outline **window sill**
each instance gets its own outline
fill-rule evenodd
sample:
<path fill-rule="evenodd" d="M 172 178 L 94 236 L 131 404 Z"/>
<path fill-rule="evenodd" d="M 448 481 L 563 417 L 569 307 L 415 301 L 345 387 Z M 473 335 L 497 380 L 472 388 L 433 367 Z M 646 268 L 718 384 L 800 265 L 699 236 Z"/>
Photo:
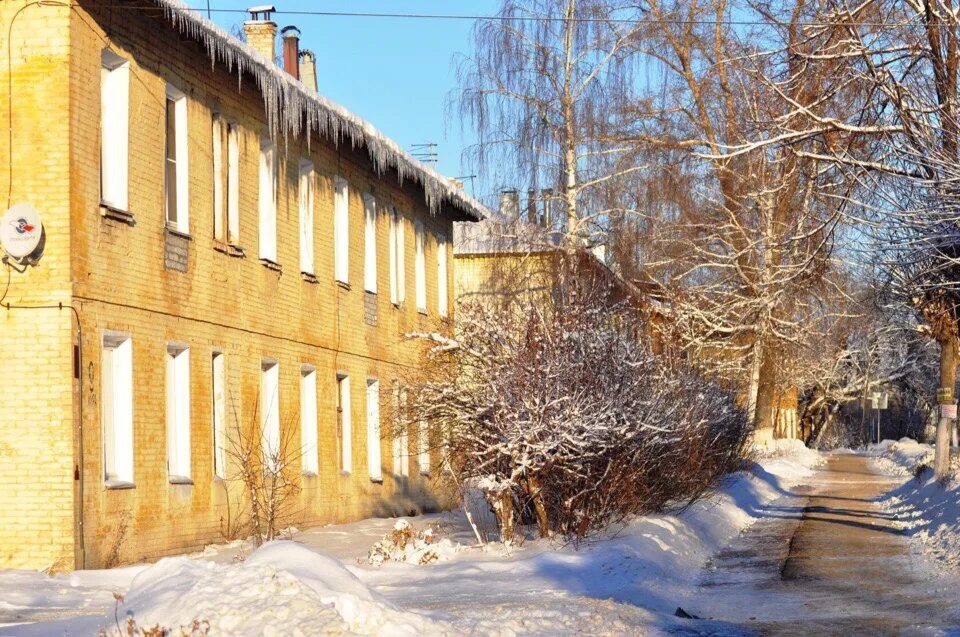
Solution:
<path fill-rule="evenodd" d="M 371 478 L 370 481 L 371 483 L 379 485 L 383 485 L 384 481 L 382 477 L 378 478 Z"/>
<path fill-rule="evenodd" d="M 338 280 L 336 280 L 336 284 L 340 287 L 350 292 L 351 288 L 351 287 L 349 283 L 344 281 Z"/>
<path fill-rule="evenodd" d="M 266 258 L 260 258 L 259 261 L 264 267 L 275 272 L 282 273 L 282 266 L 278 263 Z"/>
<path fill-rule="evenodd" d="M 135 218 L 132 212 L 120 209 L 101 201 L 100 206 L 100 215 L 104 218 L 123 223 L 134 227 L 136 224 Z"/>
<path fill-rule="evenodd" d="M 365 294 L 373 296 L 373 297 L 377 297 L 377 290 L 372 290 L 366 289 L 364 290 Z"/>
<path fill-rule="evenodd" d="M 188 233 L 182 231 L 175 227 L 170 225 L 166 225 L 165 230 L 169 233 L 180 238 L 190 241 L 192 241 L 192 236 Z"/>
<path fill-rule="evenodd" d="M 341 470 L 338 474 L 342 477 L 349 477 L 351 476 L 351 472 L 349 471 Z"/>
<path fill-rule="evenodd" d="M 245 258 L 246 256 L 245 250 L 239 245 L 225 243 L 215 240 L 214 239 L 213 249 L 230 257 Z"/>
<path fill-rule="evenodd" d="M 188 477 L 182 476 L 169 476 L 169 484 L 174 485 L 192 485 L 194 484 L 193 480 Z"/>
<path fill-rule="evenodd" d="M 302 280 L 308 283 L 314 284 L 318 284 L 319 282 L 318 278 L 314 274 L 301 271 L 300 275 Z"/>
<path fill-rule="evenodd" d="M 420 476 L 425 477 L 430 477 L 431 473 L 430 471 L 420 471 Z"/>
<path fill-rule="evenodd" d="M 428 314 L 427 310 L 418 308 L 418 314 L 422 316 L 427 316 Z"/>
<path fill-rule="evenodd" d="M 306 478 L 316 478 L 318 477 L 318 473 L 314 471 L 302 471 L 302 476 Z"/>
<path fill-rule="evenodd" d="M 134 489 L 136 485 L 132 482 L 120 480 L 108 479 L 104 483 L 105 488 L 109 490 L 121 490 Z"/>

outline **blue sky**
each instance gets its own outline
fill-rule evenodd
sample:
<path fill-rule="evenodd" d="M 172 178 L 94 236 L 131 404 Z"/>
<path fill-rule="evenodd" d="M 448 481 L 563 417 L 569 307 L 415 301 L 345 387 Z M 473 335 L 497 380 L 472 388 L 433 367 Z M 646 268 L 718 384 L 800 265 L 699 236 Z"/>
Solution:
<path fill-rule="evenodd" d="M 459 121 L 446 117 L 448 97 L 457 84 L 453 58 L 456 53 L 470 53 L 472 21 L 293 15 L 276 14 L 275 19 L 279 27 L 294 24 L 302 30 L 301 46 L 314 51 L 317 57 L 319 92 L 357 113 L 406 148 L 418 143 L 435 142 L 439 144 L 438 170 L 449 176 L 462 176 L 468 169 L 461 167 L 461 152 L 472 140 L 471 134 L 461 135 Z M 407 0 L 272 0 L 279 11 L 336 11 L 489 15 L 495 13 L 499 5 L 499 0 Z M 258 0 L 209 0 L 212 9 L 235 9 L 267 2 Z M 213 12 L 213 19 L 227 29 L 245 20 L 244 14 Z M 192 7 L 205 10 L 207 0 L 189 0 Z"/>

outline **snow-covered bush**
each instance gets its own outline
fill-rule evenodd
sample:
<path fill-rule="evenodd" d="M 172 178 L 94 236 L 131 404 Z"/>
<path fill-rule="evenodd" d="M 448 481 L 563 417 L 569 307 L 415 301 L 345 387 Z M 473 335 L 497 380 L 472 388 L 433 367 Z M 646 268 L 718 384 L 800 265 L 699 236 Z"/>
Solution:
<path fill-rule="evenodd" d="M 719 476 L 739 467 L 748 433 L 747 419 L 729 391 L 701 376 L 684 362 L 653 351 L 651 322 L 632 297 L 625 297 L 601 274 L 585 275 L 582 268 L 561 266 L 540 295 L 522 295 L 494 303 L 466 303 L 459 306 L 456 343 L 437 337 L 428 376 L 409 383 L 411 419 L 429 422 L 447 445 L 450 468 L 458 483 L 475 483 L 484 491 L 500 522 L 502 540 L 512 539 L 516 522 L 536 522 L 542 536 L 558 532 L 576 540 L 630 515 L 663 508 L 668 502 L 689 500 L 706 492 Z"/>
<path fill-rule="evenodd" d="M 367 556 L 367 563 L 377 566 L 390 561 L 423 565 L 446 560 L 453 554 L 459 551 L 462 547 L 445 538 L 438 539 L 436 530 L 433 526 L 417 529 L 405 519 L 399 519 L 392 530 L 373 546 Z"/>

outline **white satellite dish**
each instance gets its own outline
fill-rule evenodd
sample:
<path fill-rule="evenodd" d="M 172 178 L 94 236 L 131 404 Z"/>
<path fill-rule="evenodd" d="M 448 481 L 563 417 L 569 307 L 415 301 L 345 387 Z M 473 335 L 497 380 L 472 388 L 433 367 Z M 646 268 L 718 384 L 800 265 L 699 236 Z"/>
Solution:
<path fill-rule="evenodd" d="M 27 203 L 18 203 L 9 208 L 0 219 L 0 246 L 11 257 L 19 261 L 34 254 L 41 242 L 43 233 L 43 228 L 39 214 L 33 206 Z"/>

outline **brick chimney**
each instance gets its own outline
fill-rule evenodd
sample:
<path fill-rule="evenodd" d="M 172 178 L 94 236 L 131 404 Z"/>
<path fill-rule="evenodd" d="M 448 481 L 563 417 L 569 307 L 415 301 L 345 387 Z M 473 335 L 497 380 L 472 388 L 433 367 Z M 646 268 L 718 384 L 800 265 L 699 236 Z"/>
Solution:
<path fill-rule="evenodd" d="M 315 93 L 317 92 L 317 81 L 315 56 L 313 52 L 305 49 L 300 51 L 300 68 L 299 66 L 300 79 L 306 88 Z"/>
<path fill-rule="evenodd" d="M 283 69 L 290 75 L 299 80 L 300 78 L 300 62 L 299 64 L 300 53 L 299 44 L 301 32 L 297 27 L 292 25 L 284 27 L 281 31 L 283 51 Z"/>
<path fill-rule="evenodd" d="M 251 18 L 244 23 L 243 27 L 247 43 L 272 63 L 275 59 L 275 44 L 277 29 L 277 25 L 272 19 L 272 14 L 277 9 L 272 5 L 261 5 L 248 8 Z"/>

